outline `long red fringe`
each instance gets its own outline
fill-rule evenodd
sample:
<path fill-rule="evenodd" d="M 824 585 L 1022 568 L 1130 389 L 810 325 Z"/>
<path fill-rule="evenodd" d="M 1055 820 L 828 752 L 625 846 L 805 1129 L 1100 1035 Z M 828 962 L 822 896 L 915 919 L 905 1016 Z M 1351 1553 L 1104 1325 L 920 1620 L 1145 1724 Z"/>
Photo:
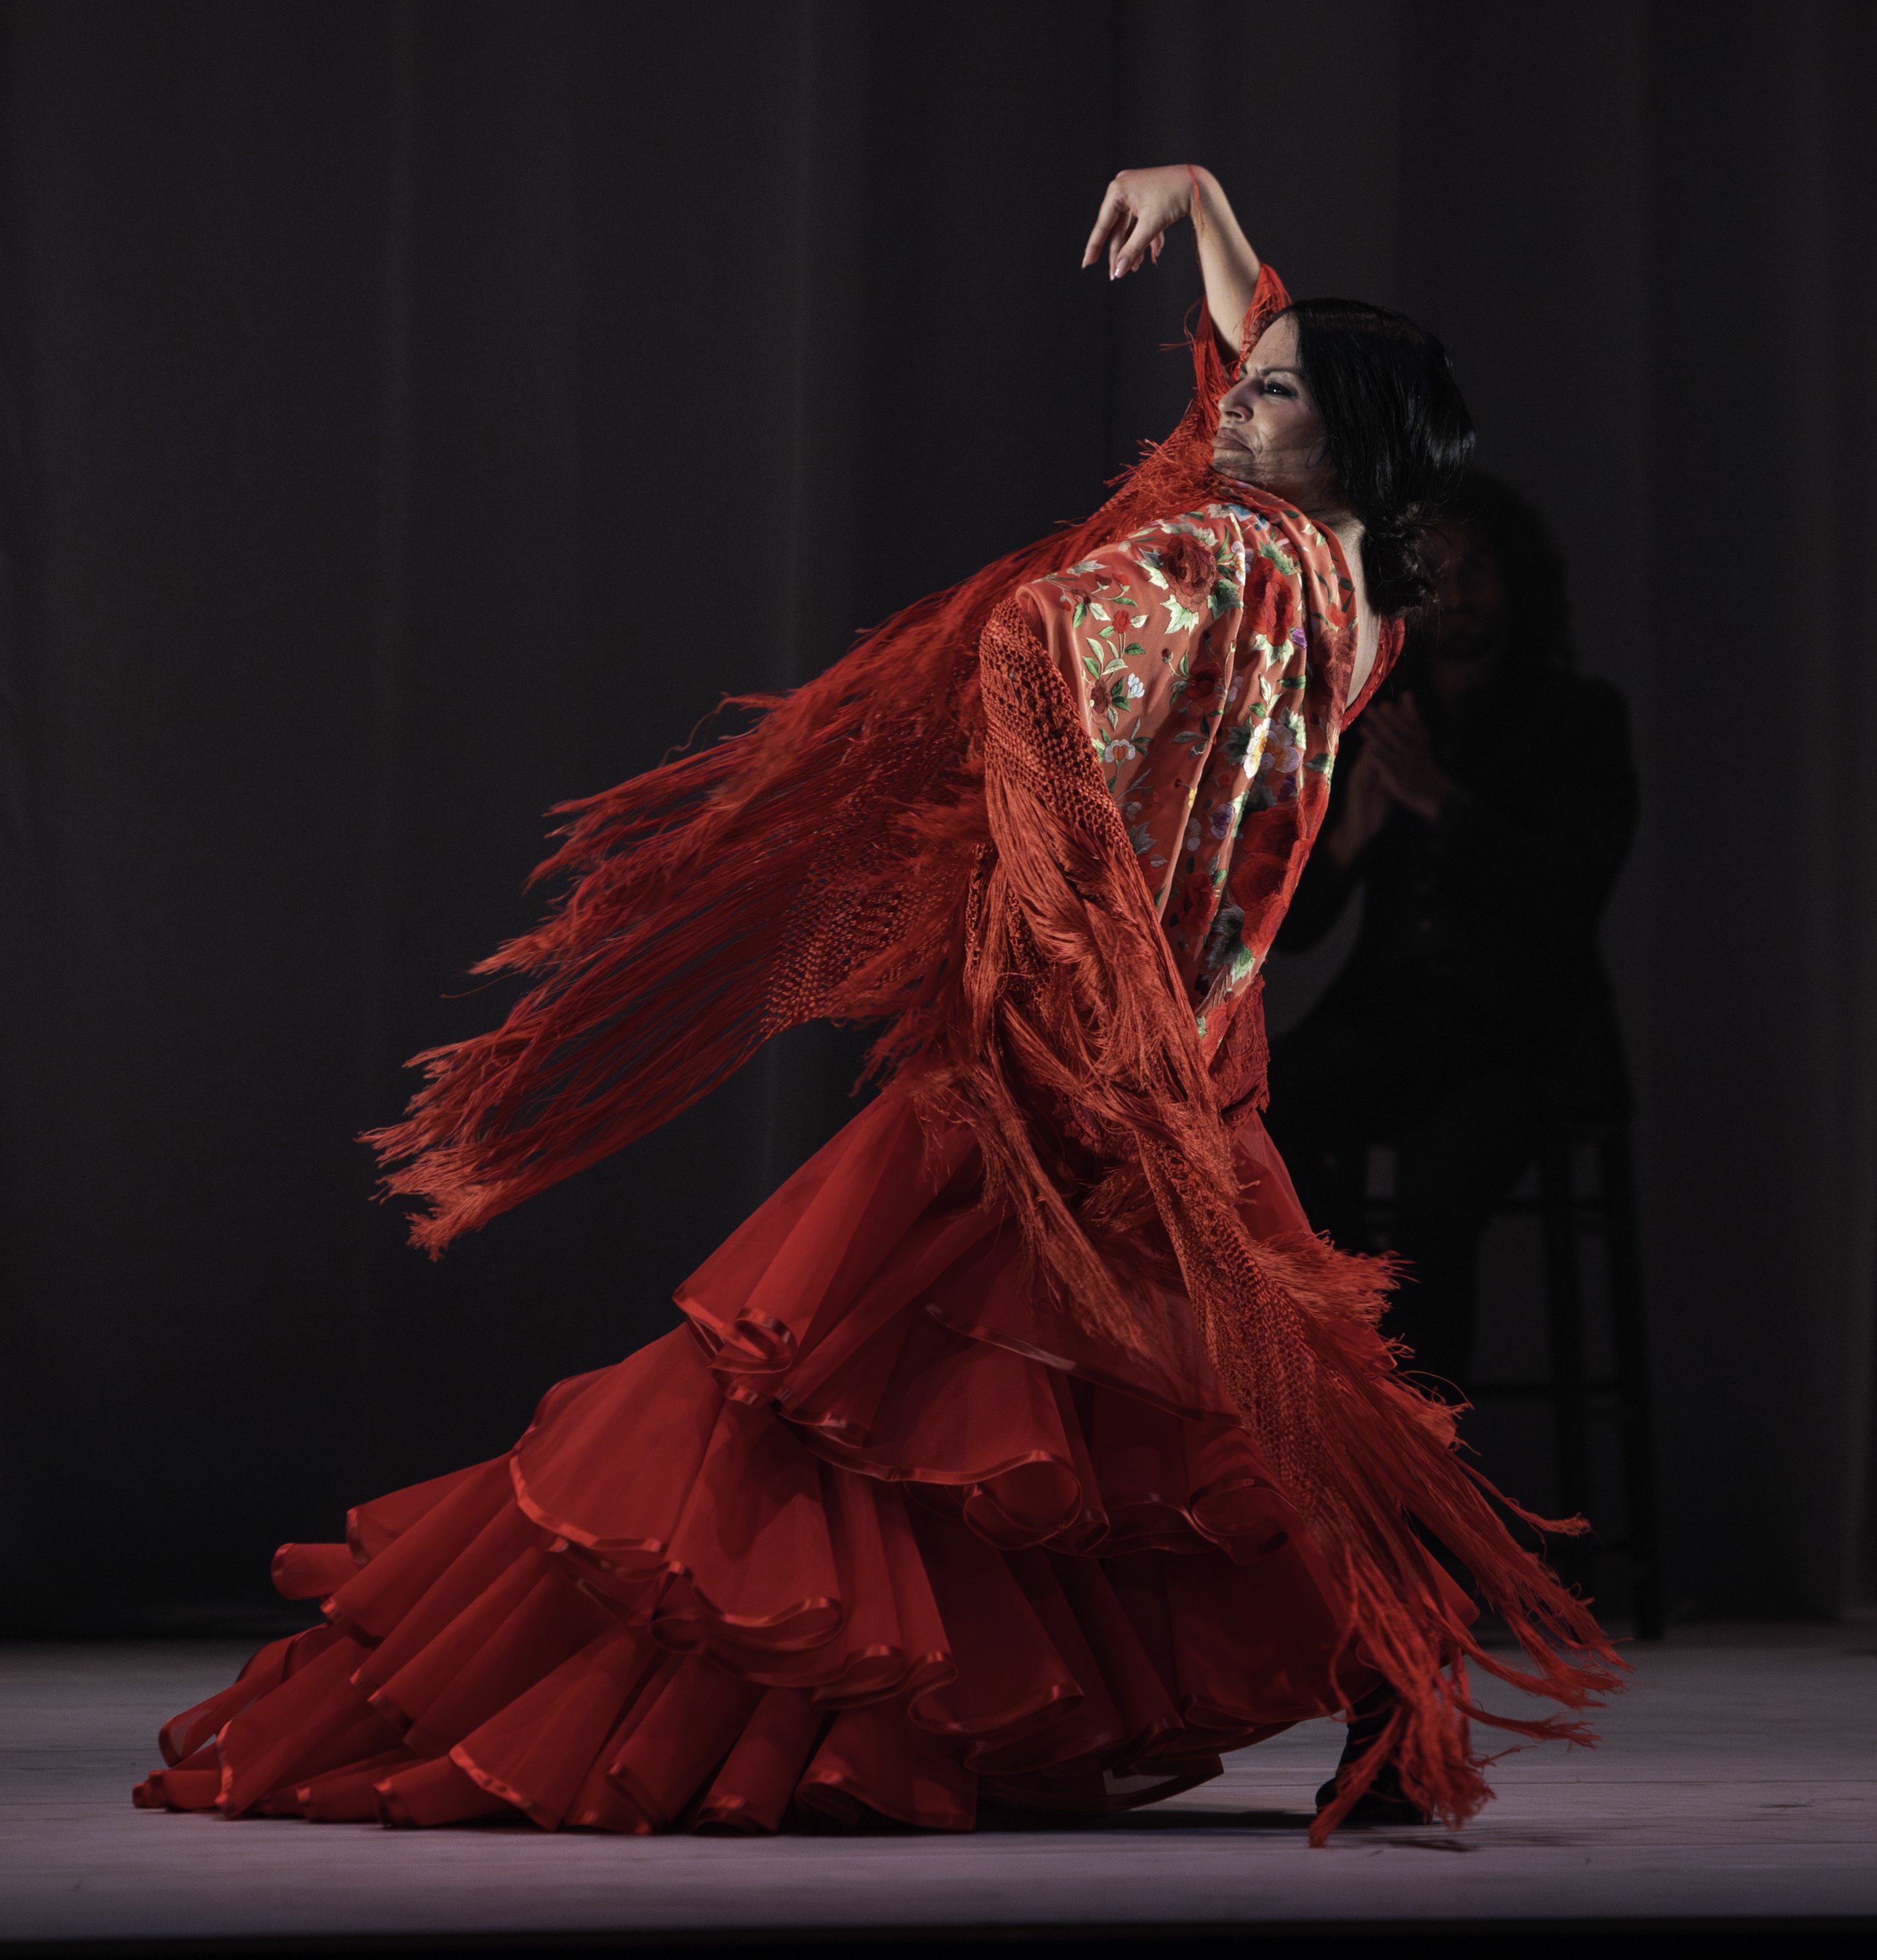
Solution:
<path fill-rule="evenodd" d="M 504 946 L 475 971 L 531 975 L 534 983 L 495 1030 L 415 1057 L 427 1079 L 399 1124 L 367 1134 L 386 1166 L 386 1192 L 424 1201 L 411 1236 L 430 1252 L 658 1128 L 727 1079 L 775 1033 L 815 1018 L 912 1020 L 886 1029 L 874 1066 L 890 1073 L 919 1048 L 920 1007 L 937 985 L 985 832 L 974 741 L 977 641 L 992 609 L 1018 587 L 1139 527 L 1230 490 L 1210 473 L 1211 440 L 1226 378 L 1215 333 L 1202 309 L 1193 337 L 1196 397 L 1177 430 L 1123 477 L 1115 495 L 1088 520 L 1027 545 L 951 589 L 919 600 L 872 631 L 827 672 L 784 697 L 738 696 L 724 704 L 755 716 L 754 725 L 595 797 L 561 807 L 561 844 L 530 881 L 566 885 L 542 924 Z M 1247 319 L 1248 342 L 1288 297 L 1267 267 Z"/>
<path fill-rule="evenodd" d="M 1527 1722 L 1484 1713 L 1466 1690 L 1466 1662 L 1576 1710 L 1617 1684 L 1615 1657 L 1585 1605 L 1516 1540 L 1454 1446 L 1455 1413 L 1406 1381 L 1377 1325 L 1383 1300 L 1372 1265 L 1324 1252 L 1315 1262 L 1253 1245 L 1236 1211 L 1230 1141 L 1198 1035 L 1121 819 L 1092 761 L 1069 686 L 1015 605 L 992 615 L 980 651 L 986 801 L 992 835 L 967 919 L 962 985 L 945 994 L 914 1088 L 942 1117 L 970 1122 L 986 1161 L 987 1199 L 1014 1210 L 1044 1274 L 1066 1306 L 1121 1338 L 1142 1337 L 1138 1301 L 1078 1211 L 1054 1142 L 1066 1115 L 1123 1179 L 1138 1166 L 1224 1386 L 1338 1573 L 1349 1637 L 1396 1690 L 1399 1705 L 1387 1731 L 1313 1828 L 1320 1843 L 1392 1753 L 1409 1796 L 1434 1815 L 1457 1824 L 1490 1796 L 1469 1737 L 1475 1718 L 1529 1737 L 1589 1741 L 1583 1724 L 1559 1718 Z M 1425 1539 L 1458 1558 L 1528 1656 L 1529 1669 L 1510 1667 L 1482 1647 L 1454 1607 Z M 1582 1526 L 1527 1519 L 1555 1532 Z"/>

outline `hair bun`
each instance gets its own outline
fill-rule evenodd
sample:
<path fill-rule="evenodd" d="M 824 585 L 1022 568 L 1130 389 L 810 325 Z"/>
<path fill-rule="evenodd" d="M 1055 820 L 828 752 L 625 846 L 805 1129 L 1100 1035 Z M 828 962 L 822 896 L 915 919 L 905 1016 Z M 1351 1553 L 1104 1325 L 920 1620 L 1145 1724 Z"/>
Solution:
<path fill-rule="evenodd" d="M 1455 380 L 1447 350 L 1437 339 L 1400 315 L 1358 301 L 1318 298 L 1296 302 L 1286 310 L 1297 326 L 1299 361 L 1322 417 L 1345 499 L 1364 527 L 1362 560 L 1369 603 L 1379 612 L 1397 617 L 1419 611 L 1433 596 L 1434 582 L 1424 546 L 1424 530 L 1440 506 L 1453 495 L 1470 460 L 1475 439 L 1472 418 Z"/>

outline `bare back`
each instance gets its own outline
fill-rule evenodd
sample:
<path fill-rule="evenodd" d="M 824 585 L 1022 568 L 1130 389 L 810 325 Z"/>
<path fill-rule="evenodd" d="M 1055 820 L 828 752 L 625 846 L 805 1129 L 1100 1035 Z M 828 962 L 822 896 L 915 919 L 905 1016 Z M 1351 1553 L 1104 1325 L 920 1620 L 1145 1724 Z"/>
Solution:
<path fill-rule="evenodd" d="M 1379 651 L 1381 621 L 1370 604 L 1367 590 L 1361 548 L 1363 530 L 1358 523 L 1332 527 L 1342 550 L 1353 589 L 1357 619 L 1357 645 L 1347 699 L 1352 702 L 1360 698 L 1373 672 Z"/>

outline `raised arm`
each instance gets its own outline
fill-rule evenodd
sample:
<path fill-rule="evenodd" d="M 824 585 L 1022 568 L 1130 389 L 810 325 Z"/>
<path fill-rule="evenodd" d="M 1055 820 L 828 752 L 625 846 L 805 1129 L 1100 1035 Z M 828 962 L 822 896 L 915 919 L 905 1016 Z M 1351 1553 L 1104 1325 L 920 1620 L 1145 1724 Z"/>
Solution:
<path fill-rule="evenodd" d="M 1209 171 L 1198 165 L 1177 164 L 1122 171 L 1109 186 L 1084 253 L 1083 266 L 1091 266 L 1106 253 L 1111 279 L 1122 277 L 1158 259 L 1166 232 L 1183 218 L 1193 221 L 1209 314 L 1232 359 L 1239 357 L 1244 318 L 1258 282 L 1261 262 L 1240 226 L 1224 192 Z"/>

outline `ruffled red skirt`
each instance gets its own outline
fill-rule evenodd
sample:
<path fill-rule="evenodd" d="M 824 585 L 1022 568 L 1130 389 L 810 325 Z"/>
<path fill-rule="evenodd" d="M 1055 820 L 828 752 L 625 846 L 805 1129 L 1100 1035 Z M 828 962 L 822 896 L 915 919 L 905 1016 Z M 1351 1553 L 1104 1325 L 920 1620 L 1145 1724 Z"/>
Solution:
<path fill-rule="evenodd" d="M 1339 1648 L 1333 1580 L 1229 1407 L 1179 1301 L 1161 1319 L 1176 1332 L 1151 1358 L 1105 1348 L 1043 1306 L 1026 1281 L 1014 1230 L 979 1204 L 976 1150 L 961 1130 L 932 1160 L 907 1101 L 889 1090 L 797 1174 L 680 1291 L 688 1325 L 612 1367 L 558 1384 L 509 1456 L 380 1498 L 351 1513 L 347 1545 L 283 1547 L 274 1574 L 287 1597 L 321 1599 L 326 1624 L 262 1649 L 233 1685 L 163 1730 L 164 1768 L 135 1790 L 142 1806 L 429 1825 L 518 1812 L 544 1828 L 775 1830 L 786 1824 L 852 1826 L 872 1814 L 914 1826 L 968 1830 L 987 1807 L 1091 1812 L 1150 1803 L 1218 1774 L 1221 1755 L 1344 1705 L 1377 1678 Z M 1247 1223 L 1264 1241 L 1307 1230 L 1288 1178 L 1255 1116 L 1237 1129 Z"/>

